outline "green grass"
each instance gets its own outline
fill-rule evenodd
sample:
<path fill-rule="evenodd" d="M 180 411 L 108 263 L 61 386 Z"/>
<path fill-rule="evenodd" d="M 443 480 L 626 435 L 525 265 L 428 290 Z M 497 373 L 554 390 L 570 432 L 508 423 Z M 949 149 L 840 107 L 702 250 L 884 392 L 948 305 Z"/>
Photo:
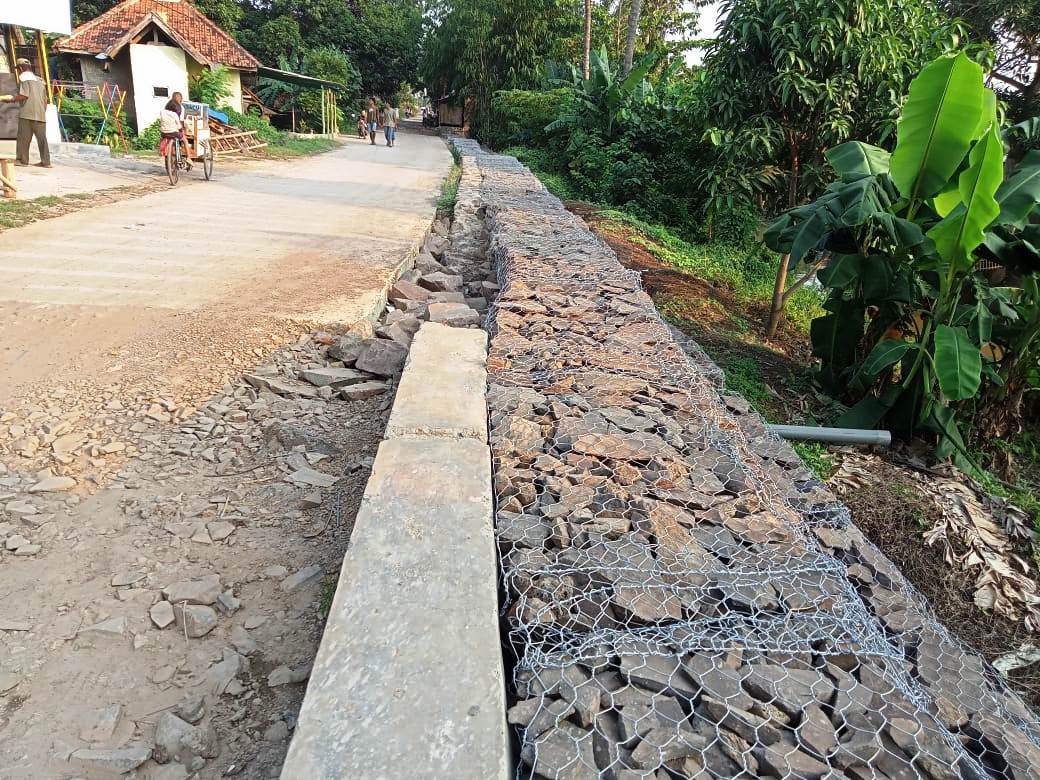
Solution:
<path fill-rule="evenodd" d="M 825 482 L 835 473 L 836 466 L 828 457 L 828 450 L 826 446 L 817 442 L 788 442 L 801 459 L 806 467 L 815 474 L 820 481 Z"/>
<path fill-rule="evenodd" d="M 1018 479 L 1012 483 L 1006 483 L 986 469 L 981 469 L 974 474 L 975 479 L 987 492 L 1007 499 L 1013 504 L 1029 514 L 1033 520 L 1034 527 L 1040 532 L 1040 435 L 1027 431 L 1014 439 L 993 443 L 995 448 L 1007 451 L 1011 456 L 1018 471 Z M 979 451 L 971 453 L 972 458 L 976 463 L 985 464 L 987 455 Z M 1040 561 L 1040 548 L 1037 548 L 1036 555 Z"/>
<path fill-rule="evenodd" d="M 742 303 L 766 304 L 771 300 L 778 257 L 759 244 L 736 245 L 718 242 L 698 243 L 688 241 L 666 226 L 650 223 L 623 211 L 607 209 L 601 212 L 601 216 L 613 225 L 636 231 L 635 241 L 660 260 L 707 281 L 730 290 Z M 799 331 L 807 334 L 812 319 L 823 315 L 821 294 L 810 288 L 802 287 L 792 295 L 786 309 L 786 319 Z"/>
<path fill-rule="evenodd" d="M 719 364 L 725 376 L 726 389 L 743 397 L 761 414 L 768 420 L 773 421 L 772 414 L 774 407 L 771 397 L 761 376 L 757 363 L 749 357 L 730 356 Z"/>
<path fill-rule="evenodd" d="M 460 163 L 456 162 L 452 167 L 448 175 L 442 184 L 441 190 L 441 194 L 437 202 L 437 209 L 440 214 L 449 218 L 454 218 L 454 210 L 457 200 L 459 184 L 462 173 L 462 167 Z"/>
<path fill-rule="evenodd" d="M 270 143 L 266 149 L 270 156 L 277 157 L 296 157 L 313 155 L 322 153 L 337 147 L 339 143 L 334 140 L 326 138 L 305 138 L 291 137 L 286 134 L 281 138 Z"/>
<path fill-rule="evenodd" d="M 70 196 L 64 198 L 57 196 L 42 196 L 31 200 L 0 199 L 0 228 L 13 228 L 22 226 L 36 220 L 45 215 L 49 208 L 62 204 L 66 199 L 71 200 L 77 199 Z"/>
<path fill-rule="evenodd" d="M 327 620 L 331 610 L 337 587 L 338 576 L 328 576 L 323 579 L 321 589 L 319 596 L 319 613 L 323 620 Z"/>

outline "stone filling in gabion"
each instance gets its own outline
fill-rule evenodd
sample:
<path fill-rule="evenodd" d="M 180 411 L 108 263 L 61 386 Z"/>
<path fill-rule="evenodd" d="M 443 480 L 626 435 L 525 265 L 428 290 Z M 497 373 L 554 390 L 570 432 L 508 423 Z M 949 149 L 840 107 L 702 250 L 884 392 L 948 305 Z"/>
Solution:
<path fill-rule="evenodd" d="M 509 722 L 519 731 L 519 777 L 615 780 L 701 778 L 1040 778 L 1040 728 L 1035 717 L 982 660 L 952 639 L 893 565 L 852 526 L 848 512 L 739 398 L 720 395 L 718 370 L 692 344 L 678 343 L 633 274 L 514 158 L 483 153 L 473 141 L 455 140 L 465 166 L 455 238 L 481 236 L 497 269 L 500 293 L 490 312 L 489 401 L 499 544 L 509 641 L 516 658 Z"/>

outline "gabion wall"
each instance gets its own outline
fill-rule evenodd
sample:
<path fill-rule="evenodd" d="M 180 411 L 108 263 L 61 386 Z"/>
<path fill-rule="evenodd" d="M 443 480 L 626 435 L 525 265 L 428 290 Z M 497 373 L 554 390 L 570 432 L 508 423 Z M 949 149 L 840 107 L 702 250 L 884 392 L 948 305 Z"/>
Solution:
<path fill-rule="evenodd" d="M 517 659 L 509 721 L 518 730 L 518 777 L 617 780 L 684 778 L 1040 778 L 1040 723 L 989 667 L 949 635 L 893 565 L 852 526 L 848 512 L 804 467 L 786 443 L 771 436 L 742 399 L 720 395 L 717 369 L 692 345 L 678 343 L 633 274 L 514 158 L 483 153 L 472 141 L 455 140 L 466 169 L 460 194 L 471 235 L 480 233 L 497 268 L 500 295 L 490 311 L 489 402 L 497 509 L 496 518 L 509 642 Z"/>

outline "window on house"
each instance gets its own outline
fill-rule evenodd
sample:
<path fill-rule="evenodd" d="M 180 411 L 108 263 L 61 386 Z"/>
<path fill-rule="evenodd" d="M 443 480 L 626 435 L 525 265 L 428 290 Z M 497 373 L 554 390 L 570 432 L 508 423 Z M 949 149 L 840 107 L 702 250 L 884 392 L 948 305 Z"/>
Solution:
<path fill-rule="evenodd" d="M 169 91 L 168 87 L 153 87 L 153 97 L 169 97 Z"/>

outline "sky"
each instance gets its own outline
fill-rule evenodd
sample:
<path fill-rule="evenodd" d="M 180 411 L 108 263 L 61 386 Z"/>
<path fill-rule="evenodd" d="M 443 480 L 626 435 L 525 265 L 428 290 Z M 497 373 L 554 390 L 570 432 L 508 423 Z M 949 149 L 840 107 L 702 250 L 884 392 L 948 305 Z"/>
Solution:
<path fill-rule="evenodd" d="M 719 20 L 719 2 L 713 2 L 708 5 L 700 9 L 699 30 L 699 36 L 702 38 L 710 38 L 714 36 Z M 703 50 L 699 49 L 690 50 L 686 55 L 686 60 L 689 65 L 700 64 L 703 56 Z"/>

